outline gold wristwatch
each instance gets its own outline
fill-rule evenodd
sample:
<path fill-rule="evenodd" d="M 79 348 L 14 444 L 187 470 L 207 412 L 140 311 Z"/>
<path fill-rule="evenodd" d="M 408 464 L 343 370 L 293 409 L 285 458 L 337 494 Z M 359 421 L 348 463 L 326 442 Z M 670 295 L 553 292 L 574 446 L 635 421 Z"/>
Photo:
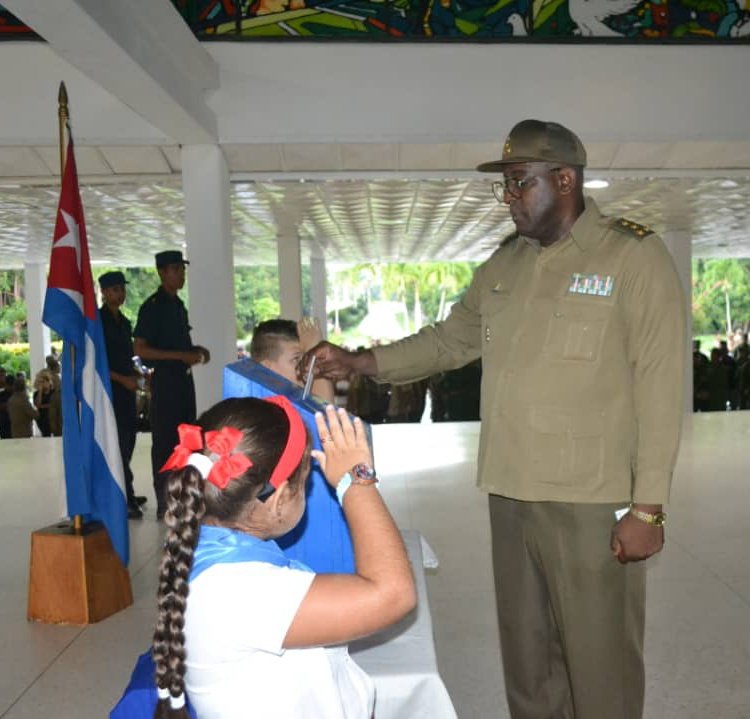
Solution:
<path fill-rule="evenodd" d="M 663 512 L 658 512 L 650 513 L 638 510 L 631 506 L 629 512 L 638 519 L 652 526 L 659 527 L 663 527 L 666 522 L 666 514 Z"/>

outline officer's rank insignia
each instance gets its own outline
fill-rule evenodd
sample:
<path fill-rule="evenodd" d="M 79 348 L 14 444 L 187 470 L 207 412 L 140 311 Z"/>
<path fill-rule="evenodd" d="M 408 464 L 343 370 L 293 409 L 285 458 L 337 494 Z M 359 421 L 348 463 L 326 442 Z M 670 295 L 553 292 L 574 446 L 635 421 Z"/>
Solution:
<path fill-rule="evenodd" d="M 503 157 L 507 157 L 511 155 L 512 151 L 512 150 L 510 139 L 510 135 L 506 140 L 504 144 L 503 151 Z"/>
<path fill-rule="evenodd" d="M 641 239 L 653 233 L 653 230 L 648 227 L 628 220 L 623 218 L 620 218 L 615 221 L 613 225 L 614 228 L 620 231 L 633 236 L 639 239 Z"/>
<path fill-rule="evenodd" d="M 573 273 L 567 293 L 571 294 L 590 295 L 604 297 L 611 296 L 614 288 L 614 277 L 607 275 L 589 274 Z"/>

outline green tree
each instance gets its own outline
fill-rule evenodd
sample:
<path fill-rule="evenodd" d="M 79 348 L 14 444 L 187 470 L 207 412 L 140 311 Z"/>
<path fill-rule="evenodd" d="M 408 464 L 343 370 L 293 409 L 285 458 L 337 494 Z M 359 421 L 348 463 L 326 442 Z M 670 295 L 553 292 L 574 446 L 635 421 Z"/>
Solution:
<path fill-rule="evenodd" d="M 750 259 L 699 259 L 693 261 L 692 276 L 692 309 L 694 334 L 707 334 L 724 333 L 737 328 L 747 328 L 750 323 Z"/>

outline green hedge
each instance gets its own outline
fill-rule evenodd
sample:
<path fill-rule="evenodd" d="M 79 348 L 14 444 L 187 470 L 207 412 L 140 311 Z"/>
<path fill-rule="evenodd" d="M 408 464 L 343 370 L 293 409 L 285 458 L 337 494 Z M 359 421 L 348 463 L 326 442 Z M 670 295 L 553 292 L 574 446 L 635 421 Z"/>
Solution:
<path fill-rule="evenodd" d="M 29 343 L 7 344 L 0 344 L 0 367 L 3 367 L 9 374 L 21 371 L 25 372 L 27 377 L 30 377 L 30 358 Z M 62 350 L 62 342 L 53 342 L 52 345 L 60 354 Z"/>
<path fill-rule="evenodd" d="M 24 371 L 27 377 L 30 375 L 29 345 L 24 343 L 19 344 L 0 344 L 0 367 L 4 368 L 8 374 L 14 374 L 20 371 Z"/>

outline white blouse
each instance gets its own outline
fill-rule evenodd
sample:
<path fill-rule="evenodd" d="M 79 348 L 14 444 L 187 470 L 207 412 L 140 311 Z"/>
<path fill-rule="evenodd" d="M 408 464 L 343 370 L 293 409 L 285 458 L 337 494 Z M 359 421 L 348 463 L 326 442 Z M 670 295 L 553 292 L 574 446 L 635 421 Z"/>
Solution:
<path fill-rule="evenodd" d="M 219 563 L 206 570 L 190 583 L 185 620 L 186 652 L 186 691 L 200 719 L 372 719 L 375 690 L 372 680 L 349 656 L 346 647 L 283 649 L 282 643 L 292 621 L 314 578 L 314 573 L 258 562 Z"/>

